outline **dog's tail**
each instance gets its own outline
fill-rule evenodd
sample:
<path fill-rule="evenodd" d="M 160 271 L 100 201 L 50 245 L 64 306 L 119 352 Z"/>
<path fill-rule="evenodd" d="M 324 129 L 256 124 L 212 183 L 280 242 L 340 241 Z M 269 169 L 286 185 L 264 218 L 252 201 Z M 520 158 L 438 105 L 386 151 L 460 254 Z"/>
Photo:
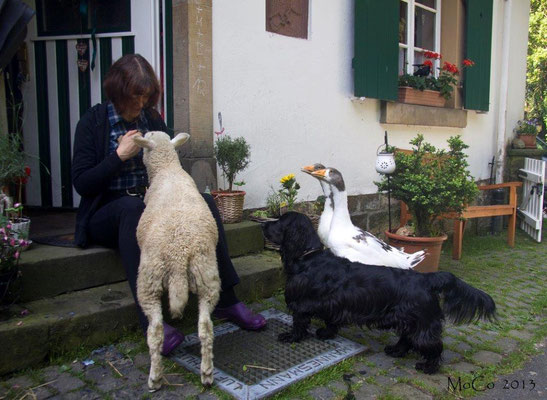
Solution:
<path fill-rule="evenodd" d="M 443 311 L 448 318 L 455 324 L 470 323 L 476 320 L 482 319 L 492 321 L 496 319 L 496 306 L 494 301 L 491 296 L 481 290 L 475 288 L 448 272 L 440 272 L 436 273 L 426 274 L 431 289 L 444 295 Z"/>

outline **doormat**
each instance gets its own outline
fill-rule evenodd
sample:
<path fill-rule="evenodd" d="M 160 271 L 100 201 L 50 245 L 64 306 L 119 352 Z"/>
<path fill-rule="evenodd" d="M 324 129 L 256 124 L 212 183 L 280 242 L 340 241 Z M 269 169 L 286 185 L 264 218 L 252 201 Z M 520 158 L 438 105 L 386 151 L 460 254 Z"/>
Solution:
<path fill-rule="evenodd" d="M 225 323 L 215 327 L 214 354 L 214 380 L 216 385 L 236 398 L 242 400 L 260 399 L 279 391 L 290 385 L 323 369 L 365 350 L 365 346 L 338 336 L 331 340 L 322 341 L 312 336 L 298 343 L 289 344 L 280 342 L 276 339 L 279 334 L 290 330 L 292 323 L 292 317 L 275 309 L 271 309 L 260 313 L 268 320 L 267 327 L 261 331 L 246 331 L 231 323 Z M 199 375 L 200 371 L 200 343 L 197 333 L 186 336 L 185 341 L 174 352 L 170 359 Z M 314 327 L 311 331 L 316 332 Z"/>

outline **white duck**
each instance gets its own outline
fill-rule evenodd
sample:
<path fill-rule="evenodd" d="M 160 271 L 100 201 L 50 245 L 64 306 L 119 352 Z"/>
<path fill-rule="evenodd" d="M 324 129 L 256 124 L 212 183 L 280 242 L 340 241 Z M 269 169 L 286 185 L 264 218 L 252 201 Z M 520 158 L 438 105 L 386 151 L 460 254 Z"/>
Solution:
<path fill-rule="evenodd" d="M 332 201 L 332 193 L 329 184 L 322 180 L 318 180 L 321 186 L 325 197 L 325 201 L 323 211 L 320 217 L 317 232 L 320 239 L 323 244 L 327 247 L 327 242 L 331 224 L 334 208 Z M 301 168 L 301 172 L 302 171 L 311 175 L 315 171 L 327 168 L 323 164 L 317 163 L 312 165 L 306 166 Z"/>
<path fill-rule="evenodd" d="M 353 261 L 371 265 L 379 265 L 405 269 L 411 269 L 424 259 L 425 253 L 421 251 L 412 254 L 408 254 L 387 244 L 373 235 L 353 225 L 348 209 L 347 194 L 342 174 L 333 167 L 312 171 L 311 175 L 328 184 L 332 195 L 332 201 L 334 208 L 326 246 L 336 255 Z"/>

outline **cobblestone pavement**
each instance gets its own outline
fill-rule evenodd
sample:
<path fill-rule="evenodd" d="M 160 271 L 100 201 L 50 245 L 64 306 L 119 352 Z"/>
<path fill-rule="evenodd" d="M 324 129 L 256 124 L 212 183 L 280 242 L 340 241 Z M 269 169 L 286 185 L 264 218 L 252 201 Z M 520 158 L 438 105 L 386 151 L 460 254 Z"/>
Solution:
<path fill-rule="evenodd" d="M 341 335 L 367 345 L 367 351 L 291 386 L 273 398 L 280 399 L 302 398 L 307 399 L 448 399 L 478 396 L 482 399 L 545 398 L 547 387 L 545 371 L 545 339 L 547 335 L 545 316 L 547 301 L 547 244 L 536 244 L 519 233 L 516 249 L 509 249 L 502 238 L 469 237 L 464 244 L 464 256 L 460 262 L 449 259 L 450 249 L 445 250 L 441 263 L 441 269 L 449 271 L 491 294 L 497 303 L 499 318 L 498 322 L 459 326 L 446 325 L 444 336 L 444 363 L 440 373 L 431 376 L 416 372 L 414 368 L 417 358 L 415 353 L 399 360 L 388 357 L 383 353 L 383 346 L 395 341 L 395 336 L 387 332 L 363 330 L 353 327 L 343 329 Z M 23 372 L 0 382 L 0 399 L 179 399 L 186 398 L 209 399 L 226 399 L 231 398 L 216 388 L 204 390 L 199 383 L 199 377 L 165 359 L 166 381 L 161 391 L 149 395 L 146 386 L 149 363 L 146 346 L 141 338 L 102 347 L 74 360 L 63 359 L 43 368 Z M 252 306 L 257 309 L 275 308 L 284 309 L 282 293 Z M 89 365 L 83 365 L 90 360 L 94 362 Z"/>

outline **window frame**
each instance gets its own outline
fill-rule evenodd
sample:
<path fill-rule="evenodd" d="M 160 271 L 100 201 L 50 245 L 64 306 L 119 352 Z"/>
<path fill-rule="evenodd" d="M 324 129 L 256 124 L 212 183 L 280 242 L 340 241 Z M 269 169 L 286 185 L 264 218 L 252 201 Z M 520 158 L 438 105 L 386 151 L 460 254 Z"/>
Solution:
<path fill-rule="evenodd" d="M 435 0 L 435 8 L 432 8 L 423 4 L 419 3 L 415 0 L 401 0 L 399 1 L 407 4 L 407 17 L 406 32 L 407 42 L 406 44 L 399 42 L 399 49 L 406 49 L 407 55 L 407 62 L 406 66 L 403 66 L 403 73 L 412 75 L 415 70 L 413 64 L 415 64 L 415 51 L 433 51 L 440 54 L 441 40 L 441 0 Z M 435 13 L 435 26 L 434 49 L 425 49 L 414 46 L 415 20 L 414 16 L 416 7 Z M 440 65 L 440 60 L 435 60 L 433 64 L 434 64 L 433 72 L 435 76 L 438 76 Z"/>
<path fill-rule="evenodd" d="M 36 0 L 37 37 L 69 36 L 78 35 L 88 35 L 92 33 L 92 29 L 86 28 L 81 30 L 50 29 L 46 31 L 44 28 L 44 19 L 47 6 L 42 2 L 45 0 Z M 131 16 L 132 0 L 122 0 L 125 13 L 128 17 L 127 23 L 120 22 L 118 25 L 105 29 L 97 29 L 96 34 L 121 33 L 131 32 L 132 20 Z M 78 18 L 82 19 L 82 23 L 87 25 L 87 21 L 83 20 L 80 14 Z"/>

